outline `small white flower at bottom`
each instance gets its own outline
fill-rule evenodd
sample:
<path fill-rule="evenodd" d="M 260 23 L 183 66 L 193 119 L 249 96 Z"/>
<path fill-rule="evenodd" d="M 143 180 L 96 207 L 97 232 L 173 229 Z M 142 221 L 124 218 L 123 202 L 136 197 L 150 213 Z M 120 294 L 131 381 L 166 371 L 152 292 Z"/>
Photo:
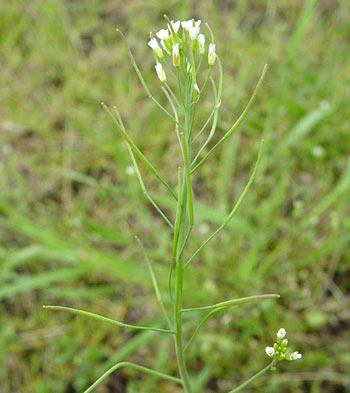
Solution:
<path fill-rule="evenodd" d="M 157 73 L 158 77 L 159 78 L 161 82 L 165 82 L 166 80 L 166 75 L 161 63 L 157 62 L 155 66 L 155 69 Z"/>
<path fill-rule="evenodd" d="M 301 354 L 297 351 L 295 352 L 293 352 L 290 356 L 290 360 L 297 360 L 302 358 L 302 354 Z"/>
<path fill-rule="evenodd" d="M 274 357 L 273 356 L 275 353 L 275 351 L 273 347 L 271 347 L 267 346 L 265 349 L 266 354 L 270 357 Z"/>
<path fill-rule="evenodd" d="M 286 335 L 286 330 L 284 328 L 280 328 L 278 332 L 277 333 L 277 337 L 281 339 L 285 337 Z"/>

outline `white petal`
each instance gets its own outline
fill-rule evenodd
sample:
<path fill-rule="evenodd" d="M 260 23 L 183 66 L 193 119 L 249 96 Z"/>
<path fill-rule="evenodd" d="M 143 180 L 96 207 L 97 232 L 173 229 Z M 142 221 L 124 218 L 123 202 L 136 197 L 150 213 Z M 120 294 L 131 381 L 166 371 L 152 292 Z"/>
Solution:
<path fill-rule="evenodd" d="M 284 328 L 280 328 L 278 332 L 277 333 L 277 337 L 281 339 L 285 337 L 286 335 L 286 330 Z"/>
<path fill-rule="evenodd" d="M 162 29 L 156 33 L 157 37 L 162 40 L 163 40 L 169 37 L 169 31 L 165 29 Z"/>
<path fill-rule="evenodd" d="M 275 351 L 273 347 L 271 347 L 267 346 L 265 349 L 266 354 L 270 357 L 272 357 L 274 355 Z"/>

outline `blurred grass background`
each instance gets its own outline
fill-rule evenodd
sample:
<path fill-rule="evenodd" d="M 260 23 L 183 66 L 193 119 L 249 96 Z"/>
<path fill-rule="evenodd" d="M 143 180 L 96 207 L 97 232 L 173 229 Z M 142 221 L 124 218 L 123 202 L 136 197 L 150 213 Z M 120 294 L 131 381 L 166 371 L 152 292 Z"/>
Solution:
<path fill-rule="evenodd" d="M 224 95 L 217 138 L 233 123 L 248 100 L 264 63 L 269 63 L 269 72 L 255 105 L 237 134 L 198 172 L 195 185 L 197 225 L 191 245 L 194 250 L 223 221 L 249 176 L 262 136 L 267 145 L 260 173 L 241 209 L 228 228 L 198 256 L 185 281 L 185 306 L 205 305 L 236 297 L 266 293 L 281 293 L 281 301 L 239 306 L 206 324 L 190 352 L 189 365 L 197 376 L 198 391 L 223 393 L 267 364 L 264 348 L 272 343 L 279 327 L 286 327 L 293 347 L 303 353 L 303 361 L 281 365 L 277 371 L 257 381 L 246 392 L 317 392 L 342 393 L 350 390 L 349 318 L 350 170 L 349 162 L 350 38 L 350 4 L 348 0 L 309 0 L 292 2 L 285 0 L 164 1 L 13 0 L 0 2 L 0 59 L 1 63 L 0 150 L 0 393 L 80 393 L 112 364 L 125 359 L 172 374 L 177 372 L 171 341 L 151 332 L 134 333 L 75 316 L 40 309 L 43 304 L 59 304 L 88 310 L 131 323 L 159 324 L 160 317 L 142 256 L 132 236 L 136 233 L 145 243 L 165 292 L 171 234 L 140 192 L 136 177 L 130 174 L 128 152 L 99 103 L 117 104 L 135 141 L 169 182 L 175 185 L 178 149 L 171 122 L 148 100 L 133 71 L 115 28 L 123 30 L 153 93 L 165 103 L 153 66 L 153 57 L 147 45 L 149 32 L 163 28 L 163 13 L 175 19 L 198 18 L 209 22 L 216 36 L 217 49 L 224 66 Z M 113 374 L 96 392 L 181 392 L 175 385 L 125 369 Z M 147 186 L 170 215 L 175 206 L 144 167 Z M 198 117 L 203 121 L 212 105 L 210 99 L 203 101 Z M 187 327 L 190 334 L 196 321 L 189 319 Z"/>

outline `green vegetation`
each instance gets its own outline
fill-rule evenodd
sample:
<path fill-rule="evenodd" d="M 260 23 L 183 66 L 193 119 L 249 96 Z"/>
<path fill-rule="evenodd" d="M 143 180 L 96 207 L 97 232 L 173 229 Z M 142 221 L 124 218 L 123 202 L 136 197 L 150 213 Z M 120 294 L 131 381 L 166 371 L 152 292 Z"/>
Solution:
<path fill-rule="evenodd" d="M 304 355 L 302 361 L 278 365 L 278 370 L 253 382 L 245 391 L 273 392 L 345 392 L 350 385 L 348 344 L 349 314 L 349 253 L 350 233 L 349 202 L 350 181 L 349 144 L 350 55 L 348 47 L 349 1 L 307 0 L 302 2 L 245 0 L 213 2 L 145 1 L 117 2 L 14 0 L 0 4 L 1 101 L 0 112 L 0 247 L 0 392 L 79 393 L 117 362 L 134 362 L 176 376 L 176 357 L 169 358 L 171 340 L 157 332 L 128 330 L 72 314 L 41 309 L 43 304 L 58 304 L 89 311 L 127 324 L 160 327 L 161 317 L 141 251 L 133 235 L 137 235 L 146 246 L 163 293 L 167 290 L 167 273 L 171 257 L 171 231 L 139 189 L 137 177 L 131 173 L 127 148 L 99 103 L 117 104 L 132 138 L 172 187 L 177 182 L 177 140 L 170 120 L 147 98 L 130 64 L 116 28 L 124 31 L 153 94 L 167 105 L 153 67 L 145 32 L 159 30 L 164 12 L 174 18 L 208 20 L 216 34 L 217 50 L 224 66 L 223 106 L 212 148 L 245 107 L 264 64 L 269 63 L 268 73 L 251 112 L 234 135 L 223 144 L 194 175 L 197 224 L 190 249 L 194 251 L 224 221 L 248 180 L 262 137 L 266 140 L 260 171 L 244 202 L 227 227 L 192 261 L 185 280 L 185 309 L 261 293 L 279 293 L 282 298 L 234 307 L 205 325 L 188 351 L 190 367 L 197 372 L 195 391 L 226 392 L 266 365 L 265 346 L 273 342 L 276 329 L 286 327 L 291 342 Z M 126 368 L 117 370 L 95 392 L 181 392 L 176 384 Z M 175 209 L 174 202 L 143 165 L 139 165 L 149 190 L 166 213 Z M 204 314 L 188 314 L 185 326 L 190 335 Z M 213 98 L 208 94 L 208 107 L 200 107 L 199 120 L 205 120 Z"/>

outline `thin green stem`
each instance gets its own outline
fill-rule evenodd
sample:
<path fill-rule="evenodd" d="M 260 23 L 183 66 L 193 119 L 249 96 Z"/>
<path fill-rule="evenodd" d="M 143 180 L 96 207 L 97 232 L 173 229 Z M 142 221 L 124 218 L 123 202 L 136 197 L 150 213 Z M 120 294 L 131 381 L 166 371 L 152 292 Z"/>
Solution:
<path fill-rule="evenodd" d="M 162 312 L 166 320 L 170 330 L 174 329 L 173 328 L 165 308 L 163 300 L 160 292 L 158 283 L 155 275 L 153 269 L 151 262 L 142 243 L 140 239 L 135 234 L 135 238 L 139 245 L 141 249 L 148 267 L 152 282 L 156 296 L 157 299 Z"/>
<path fill-rule="evenodd" d="M 201 328 L 212 316 L 218 312 L 228 308 L 242 304 L 247 303 L 268 299 L 275 299 L 281 296 L 277 294 L 268 294 L 266 295 L 262 295 L 254 296 L 238 299 L 231 300 L 224 302 L 218 303 L 213 305 L 189 309 L 183 309 L 182 312 L 184 312 L 210 310 L 203 318 L 196 328 L 194 332 L 188 341 L 183 351 L 186 352 Z"/>
<path fill-rule="evenodd" d="M 183 111 L 184 111 L 184 108 L 183 107 L 179 102 L 176 97 L 174 93 L 168 84 L 165 81 L 164 85 L 165 84 L 167 90 L 170 94 L 173 100 L 179 108 L 180 109 Z M 176 119 L 177 121 L 178 123 L 178 119 Z"/>
<path fill-rule="evenodd" d="M 197 326 L 194 332 L 186 344 L 184 348 L 184 352 L 186 352 L 193 341 L 197 334 L 201 328 L 211 317 L 215 312 L 220 311 L 218 310 L 212 310 L 205 316 Z"/>
<path fill-rule="evenodd" d="M 108 370 L 99 378 L 87 389 L 83 392 L 85 393 L 89 393 L 95 388 L 105 379 L 111 374 L 118 369 L 122 367 L 128 367 L 133 368 L 139 371 L 162 378 L 169 381 L 181 384 L 182 383 L 181 379 L 174 377 L 168 375 L 148 368 L 129 362 L 122 362 L 118 363 L 113 366 Z"/>
<path fill-rule="evenodd" d="M 218 308 L 223 309 L 223 308 L 227 308 L 235 306 L 242 304 L 249 303 L 262 300 L 271 299 L 275 299 L 280 298 L 280 294 L 263 294 L 265 295 L 260 295 L 252 296 L 236 299 L 234 299 L 222 302 L 207 306 L 193 308 L 183 309 L 182 312 L 190 312 L 195 311 L 210 310 Z"/>
<path fill-rule="evenodd" d="M 199 150 L 197 154 L 191 164 L 191 168 L 194 165 L 199 158 L 202 152 L 211 140 L 213 138 L 216 128 L 218 116 L 218 109 L 216 106 L 216 108 L 212 125 L 211 130 L 207 139 Z M 216 95 L 216 89 L 215 82 L 212 80 L 214 92 L 215 92 Z"/>
<path fill-rule="evenodd" d="M 154 331 L 171 334 L 174 334 L 174 331 L 165 329 L 149 327 L 139 326 L 127 324 L 93 313 L 77 309 L 62 306 L 50 305 L 44 305 L 43 308 L 51 310 L 60 311 L 66 311 L 70 312 L 74 314 L 82 315 L 99 321 L 104 322 L 120 327 L 129 328 L 139 330 L 149 330 Z"/>
<path fill-rule="evenodd" d="M 267 69 L 267 64 L 266 64 L 263 69 L 262 73 L 257 84 L 251 97 L 247 105 L 235 123 L 215 145 L 204 157 L 192 170 L 191 173 L 194 173 L 208 158 L 227 138 L 231 136 L 231 135 L 239 126 L 242 122 L 246 116 L 257 95 L 259 91 L 266 73 Z"/>
<path fill-rule="evenodd" d="M 190 159 L 188 157 L 189 153 L 187 143 L 188 140 L 182 132 L 180 137 L 185 169 L 183 180 L 181 199 L 181 204 L 177 206 L 180 208 L 178 231 L 178 235 L 176 255 L 176 275 L 175 298 L 174 307 L 175 337 L 174 335 L 176 353 L 179 372 L 182 380 L 185 393 L 192 393 L 192 389 L 185 361 L 183 342 L 182 312 L 183 280 L 184 271 L 183 267 L 184 259 L 183 250 L 188 238 L 185 234 L 186 230 L 186 217 L 191 205 L 188 200 L 190 194 L 192 193 L 189 166 Z M 189 132 L 190 122 L 190 115 L 189 103 L 192 96 L 191 89 L 185 88 L 186 92 L 186 97 L 185 102 L 186 106 L 185 119 L 185 127 L 188 133 Z M 193 220 L 193 211 L 189 215 L 189 220 Z"/>
<path fill-rule="evenodd" d="M 119 123 L 117 119 L 114 116 L 106 104 L 102 103 L 101 104 L 102 106 L 110 117 L 132 150 L 144 163 L 148 168 L 160 181 L 169 191 L 174 198 L 177 199 L 176 193 L 175 193 L 166 181 L 162 178 L 154 167 L 139 149 L 128 135 L 124 129 Z"/>
<path fill-rule="evenodd" d="M 186 110 L 185 106 L 185 102 L 184 102 L 182 86 L 181 82 L 180 77 L 179 67 L 176 67 L 176 71 L 177 79 L 178 90 L 182 106 L 183 106 L 184 110 Z"/>
<path fill-rule="evenodd" d="M 141 189 L 145 196 L 150 202 L 161 216 L 171 228 L 174 228 L 174 226 L 171 222 L 159 207 L 148 192 L 144 184 L 137 162 L 130 146 L 128 144 L 128 148 L 129 152 L 133 165 L 135 169 L 136 175 L 138 179 Z"/>
<path fill-rule="evenodd" d="M 180 134 L 183 152 L 185 167 L 185 174 L 187 191 L 188 199 L 188 215 L 189 225 L 185 239 L 180 252 L 180 255 L 182 255 L 185 248 L 190 235 L 193 228 L 194 219 L 193 206 L 193 197 L 191 181 L 190 168 L 190 161 L 188 147 L 186 143 L 185 138 L 183 133 Z"/>
<path fill-rule="evenodd" d="M 267 372 L 274 366 L 274 362 L 271 362 L 270 364 L 256 374 L 240 385 L 234 389 L 227 393 L 236 393 L 240 391 L 252 382 L 258 378 L 263 375 Z"/>
<path fill-rule="evenodd" d="M 263 150 L 264 140 L 261 140 L 260 148 L 257 160 L 251 176 L 248 182 L 239 198 L 227 218 L 221 226 L 202 244 L 187 262 L 184 267 L 187 268 L 192 261 L 207 244 L 228 224 L 234 215 L 237 211 L 244 199 L 251 185 L 255 179 L 260 163 L 262 155 Z"/>
<path fill-rule="evenodd" d="M 173 228 L 174 226 L 159 207 L 148 192 L 143 181 L 143 179 L 136 160 L 132 150 L 130 146 L 128 144 L 128 149 L 137 177 L 139 181 L 140 186 L 144 194 L 164 220 L 165 220 L 170 227 Z M 117 118 L 118 121 L 120 125 L 124 130 L 126 132 L 124 124 L 119 112 L 116 106 L 114 108 Z"/>
<path fill-rule="evenodd" d="M 173 304 L 174 302 L 172 292 L 172 277 L 175 261 L 176 261 L 178 244 L 179 232 L 179 225 L 180 217 L 182 209 L 181 202 L 182 204 L 182 197 L 181 199 L 182 192 L 181 173 L 181 169 L 179 166 L 178 171 L 178 199 L 176 213 L 174 232 L 173 240 L 172 255 L 171 266 L 170 266 L 168 282 L 168 289 L 170 298 Z"/>

